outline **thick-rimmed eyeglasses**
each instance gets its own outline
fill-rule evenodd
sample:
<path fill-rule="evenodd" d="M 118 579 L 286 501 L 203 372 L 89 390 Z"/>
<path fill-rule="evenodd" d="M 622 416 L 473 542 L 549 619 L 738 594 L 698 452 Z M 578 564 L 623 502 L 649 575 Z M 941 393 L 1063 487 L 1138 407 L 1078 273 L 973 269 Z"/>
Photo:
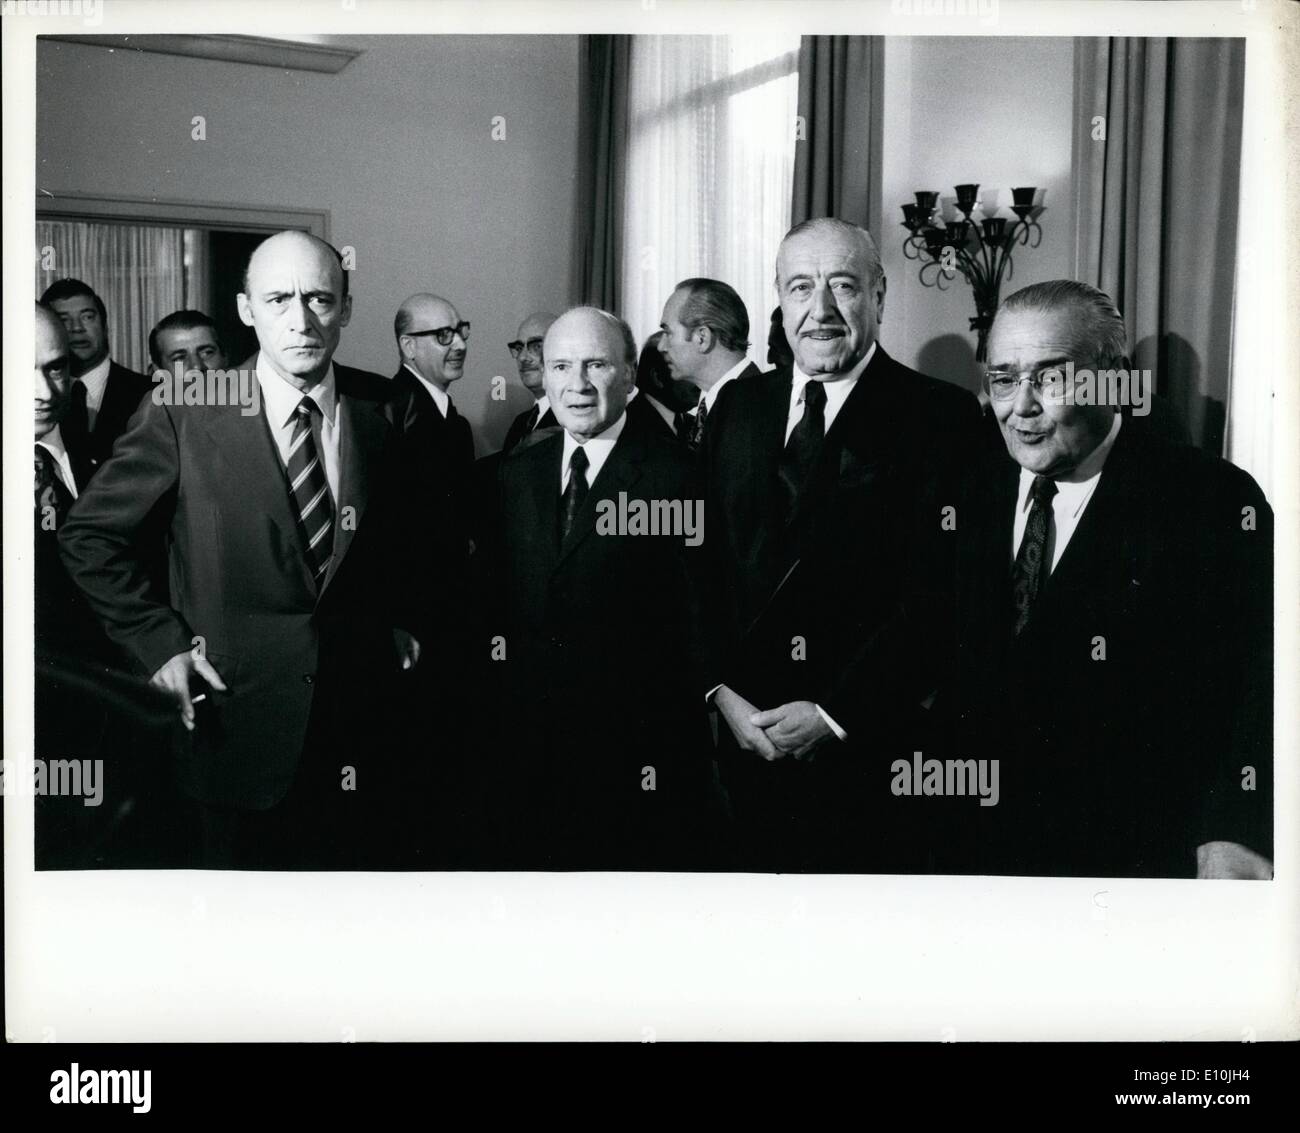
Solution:
<path fill-rule="evenodd" d="M 404 332 L 403 337 L 415 337 L 434 336 L 440 346 L 449 346 L 458 333 L 462 339 L 467 340 L 470 334 L 471 324 L 467 321 L 461 321 L 458 325 L 418 331 L 410 331 Z"/>
<path fill-rule="evenodd" d="M 1067 401 L 1076 383 L 1073 370 L 1061 365 L 1049 365 L 1034 371 L 1019 372 L 1007 370 L 989 369 L 985 370 L 985 381 L 988 394 L 993 401 L 1008 401 L 1015 398 L 1022 382 L 1028 381 L 1044 402 L 1056 403 Z"/>
<path fill-rule="evenodd" d="M 541 355 L 544 341 L 543 337 L 534 337 L 526 341 L 516 340 L 506 344 L 512 356 L 517 359 L 525 350 L 534 355 Z"/>

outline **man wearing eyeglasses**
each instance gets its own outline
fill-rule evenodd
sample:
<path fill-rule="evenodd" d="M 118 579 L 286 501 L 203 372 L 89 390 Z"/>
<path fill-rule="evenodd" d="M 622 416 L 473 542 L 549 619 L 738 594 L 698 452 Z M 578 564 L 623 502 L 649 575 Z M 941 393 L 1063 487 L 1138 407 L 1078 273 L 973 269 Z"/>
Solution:
<path fill-rule="evenodd" d="M 1174 444 L 1119 412 L 1132 399 L 1123 320 L 1107 296 L 1086 284 L 1063 280 L 1025 287 L 1005 300 L 990 331 L 985 386 L 1009 455 L 972 474 L 972 506 L 960 508 L 961 610 L 960 693 L 953 698 L 957 755 L 1001 758 L 1002 802 L 991 809 L 968 808 L 961 871 L 1055 875 L 1271 877 L 1272 512 L 1254 479 L 1233 465 L 1187 445 Z"/>
<path fill-rule="evenodd" d="M 468 421 L 459 413 L 451 399 L 450 387 L 463 377 L 471 324 L 461 319 L 454 305 L 438 295 L 422 293 L 411 296 L 400 305 L 393 322 L 402 364 L 393 379 L 409 445 L 422 461 L 425 486 L 458 529 L 458 544 L 468 549 L 469 528 L 465 490 L 474 459 L 474 442 Z"/>
<path fill-rule="evenodd" d="M 521 383 L 532 397 L 535 403 L 517 416 L 508 430 L 502 449 L 502 453 L 509 453 L 526 438 L 535 434 L 540 430 L 556 426 L 557 422 L 548 400 L 544 385 L 544 336 L 557 316 L 539 311 L 527 317 L 519 326 L 516 339 L 508 343 L 508 348 L 516 363 Z"/>

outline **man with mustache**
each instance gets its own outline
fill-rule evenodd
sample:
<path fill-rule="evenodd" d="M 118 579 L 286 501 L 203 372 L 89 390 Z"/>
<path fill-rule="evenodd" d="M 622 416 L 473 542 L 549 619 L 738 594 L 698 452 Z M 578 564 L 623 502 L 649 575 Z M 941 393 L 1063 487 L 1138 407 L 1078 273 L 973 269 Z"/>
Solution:
<path fill-rule="evenodd" d="M 62 320 L 68 337 L 73 382 L 68 410 L 61 427 L 78 483 L 84 485 L 108 456 L 142 398 L 152 387 L 148 378 L 114 362 L 109 355 L 107 311 L 101 298 L 83 281 L 71 278 L 56 281 L 42 294 L 40 302 Z"/>
<path fill-rule="evenodd" d="M 705 437 L 702 458 L 705 478 L 712 646 L 705 694 L 721 716 L 719 762 L 742 838 L 742 865 L 762 870 L 889 871 L 906 833 L 890 829 L 881 821 L 892 759 L 917 745 L 952 635 L 952 548 L 942 524 L 981 434 L 978 402 L 961 389 L 908 370 L 889 357 L 877 340 L 886 281 L 874 243 L 865 229 L 825 217 L 796 225 L 784 238 L 777 256 L 776 287 L 794 364 L 729 384 Z"/>
<path fill-rule="evenodd" d="M 402 601 L 413 592 L 401 574 L 406 517 L 394 503 L 401 435 L 392 418 L 386 379 L 333 362 L 352 308 L 346 271 L 336 250 L 315 236 L 289 230 L 267 238 L 252 253 L 237 302 L 241 320 L 256 331 L 260 350 L 245 362 L 260 385 L 260 412 L 249 416 L 240 404 L 156 405 L 150 398 L 62 525 L 63 559 L 108 631 L 154 685 L 173 696 L 186 731 L 176 764 L 181 790 L 198 804 L 203 865 L 224 868 L 315 868 L 362 863 L 369 803 L 380 791 L 385 763 L 365 754 L 385 747 L 375 742 L 373 706 L 388 683 L 420 657 Z M 171 592 L 163 594 L 150 582 L 148 564 L 156 551 L 146 536 L 160 520 L 165 531 Z"/>
<path fill-rule="evenodd" d="M 1126 331 L 1120 314 L 1106 294 L 1077 281 L 1059 280 L 1029 286 L 1005 298 L 990 331 L 985 382 L 1006 449 L 970 475 L 973 503 L 961 528 L 961 662 L 952 697 L 941 695 L 937 706 L 954 720 L 960 756 L 1000 756 L 1004 800 L 997 808 L 967 810 L 964 848 L 951 837 L 953 871 L 1052 875 L 1259 878 L 1272 877 L 1272 511 L 1252 477 L 1224 460 L 1171 440 L 1121 411 L 1125 398 L 1110 395 L 1098 372 L 1128 370 Z"/>
<path fill-rule="evenodd" d="M 555 427 L 557 422 L 548 400 L 544 385 L 543 339 L 556 316 L 546 312 L 537 312 L 527 317 L 519 326 L 516 339 L 507 345 L 516 363 L 520 381 L 534 400 L 534 404 L 516 417 L 509 428 L 502 449 L 503 454 L 512 451 L 519 443 L 539 430 Z"/>

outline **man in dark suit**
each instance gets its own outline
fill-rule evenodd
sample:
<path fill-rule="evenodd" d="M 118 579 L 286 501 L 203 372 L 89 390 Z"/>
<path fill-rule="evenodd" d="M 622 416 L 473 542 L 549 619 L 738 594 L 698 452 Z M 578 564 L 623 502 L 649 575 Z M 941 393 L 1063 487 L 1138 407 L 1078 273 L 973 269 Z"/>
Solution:
<path fill-rule="evenodd" d="M 761 372 L 747 357 L 749 325 L 748 313 L 738 294 L 725 282 L 703 278 L 690 278 L 679 283 L 664 306 L 658 345 L 674 380 L 691 382 L 700 392 L 698 403 L 689 413 L 685 440 L 692 449 L 698 450 L 702 444 L 708 420 L 722 391 L 731 381 L 757 376 Z"/>
<path fill-rule="evenodd" d="M 543 350 L 544 336 L 557 316 L 549 313 L 537 312 L 527 317 L 520 325 L 516 339 L 507 345 L 516 363 L 521 383 L 535 401 L 533 405 L 516 416 L 508 431 L 501 451 L 508 454 L 522 441 L 539 430 L 557 427 L 558 423 L 550 407 L 544 387 L 544 363 Z"/>
<path fill-rule="evenodd" d="M 980 443 L 977 400 L 956 387 L 910 371 L 890 358 L 876 340 L 886 284 L 874 244 L 866 231 L 836 219 L 818 219 L 794 227 L 779 246 L 775 280 L 795 365 L 730 383 L 720 398 L 704 444 L 712 649 L 705 693 L 721 716 L 719 762 L 743 839 L 742 866 L 768 870 L 888 871 L 894 865 L 895 834 L 878 821 L 894 755 L 916 743 L 951 635 L 952 549 L 944 523 L 970 452 Z"/>
<path fill-rule="evenodd" d="M 635 364 L 635 341 L 623 321 L 596 308 L 577 308 L 559 317 L 545 336 L 546 391 L 563 430 L 504 459 L 500 475 L 499 570 L 505 602 L 499 642 L 509 722 L 504 750 L 513 762 L 499 777 L 510 793 L 502 804 L 506 864 L 525 868 L 584 869 L 708 868 L 702 838 L 711 782 L 705 710 L 688 677 L 695 606 L 688 570 L 690 529 L 643 531 L 620 519 L 653 501 L 677 505 L 677 515 L 699 521 L 692 497 L 692 462 L 684 448 L 638 424 L 626 410 Z"/>
<path fill-rule="evenodd" d="M 1001 759 L 999 805 L 965 810 L 942 868 L 963 872 L 1106 876 L 1270 877 L 1272 834 L 1272 512 L 1252 477 L 1225 461 L 1167 439 L 1119 411 L 1125 391 L 1097 377 L 1115 369 L 1128 376 L 1124 322 L 1107 296 L 1088 285 L 1066 280 L 1031 285 L 1005 299 L 990 333 L 986 386 L 1011 459 L 989 460 L 968 480 L 973 492 L 961 526 L 961 662 L 951 690 L 936 705 L 954 720 L 953 754 Z"/>
<path fill-rule="evenodd" d="M 664 332 L 656 331 L 644 342 L 637 363 L 634 389 L 629 398 L 627 410 L 631 418 L 638 421 L 656 435 L 686 444 L 690 436 L 692 419 L 689 414 L 697 405 L 700 395 L 698 388 L 685 379 L 675 381 L 659 345 Z"/>
<path fill-rule="evenodd" d="M 348 865 L 359 862 L 358 814 L 383 767 L 366 753 L 385 750 L 369 711 L 378 688 L 418 660 L 420 643 L 401 628 L 404 612 L 393 605 L 411 591 L 392 575 L 400 569 L 394 545 L 402 533 L 391 477 L 400 443 L 384 378 L 332 363 L 340 334 L 352 313 L 346 273 L 334 248 L 301 232 L 281 232 L 260 244 L 250 258 L 238 304 L 241 319 L 258 335 L 259 352 L 244 364 L 256 395 L 249 404 L 174 405 L 152 397 L 69 515 L 61 535 L 64 561 L 115 641 L 175 700 L 189 735 L 177 758 L 180 788 L 200 805 L 205 864 L 219 867 Z M 138 537 L 157 513 L 168 529 L 170 596 L 165 601 L 150 584 L 146 564 L 152 551 Z"/>
<path fill-rule="evenodd" d="M 85 484 L 112 451 L 113 444 L 125 429 L 129 418 L 151 386 L 149 379 L 112 361 L 109 356 L 107 312 L 103 301 L 85 282 L 70 278 L 57 281 L 42 294 L 40 302 L 59 317 L 66 328 L 72 361 L 73 384 L 70 405 L 61 429 L 78 483 Z"/>

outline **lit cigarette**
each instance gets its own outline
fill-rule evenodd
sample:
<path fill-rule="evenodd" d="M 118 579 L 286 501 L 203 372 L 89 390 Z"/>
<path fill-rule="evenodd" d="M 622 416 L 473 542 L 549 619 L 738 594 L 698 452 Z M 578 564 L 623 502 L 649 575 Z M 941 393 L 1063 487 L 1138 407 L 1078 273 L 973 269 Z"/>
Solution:
<path fill-rule="evenodd" d="M 206 699 L 206 693 L 201 693 L 196 695 L 191 698 L 191 703 L 196 704 Z"/>

